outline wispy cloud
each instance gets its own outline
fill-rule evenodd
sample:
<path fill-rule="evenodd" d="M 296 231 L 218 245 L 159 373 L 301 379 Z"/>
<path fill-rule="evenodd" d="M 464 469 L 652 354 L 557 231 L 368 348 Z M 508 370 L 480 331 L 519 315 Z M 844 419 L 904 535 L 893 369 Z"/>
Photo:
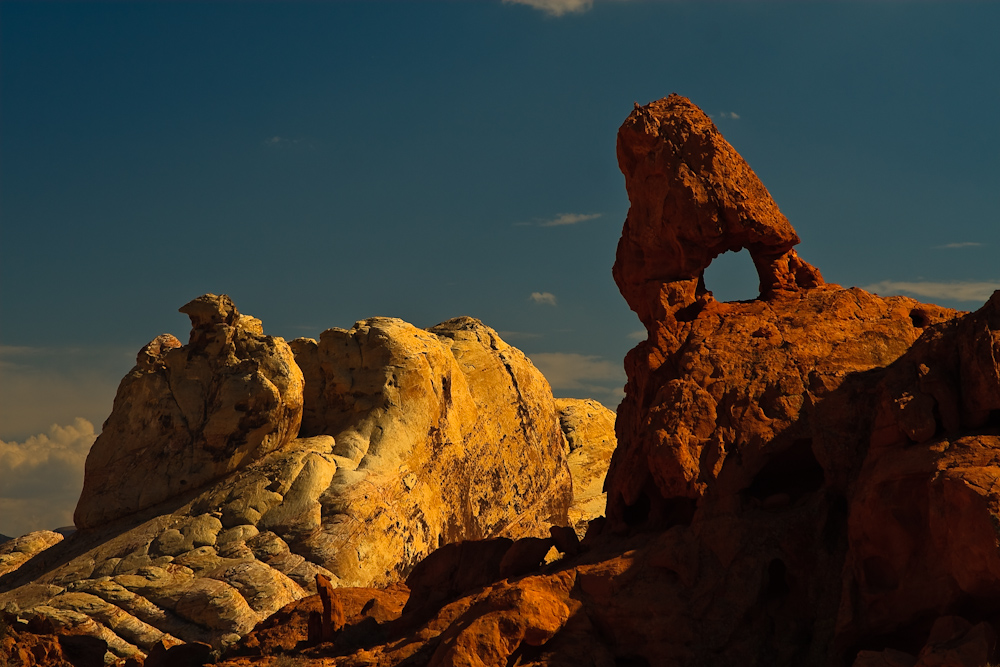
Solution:
<path fill-rule="evenodd" d="M 735 112 L 728 112 L 724 111 L 717 114 L 709 114 L 709 117 L 713 119 L 717 117 L 724 119 L 730 119 L 737 120 L 741 118 L 741 116 Z"/>
<path fill-rule="evenodd" d="M 513 223 L 514 226 L 528 226 L 551 227 L 574 225 L 586 221 L 602 217 L 601 213 L 582 214 L 576 213 L 560 213 L 553 218 L 547 219 L 536 219 L 530 222 L 522 221 Z"/>
<path fill-rule="evenodd" d="M 545 227 L 562 226 L 571 225 L 601 217 L 601 213 L 586 214 L 562 213 L 552 219 L 539 222 L 539 226 Z"/>
<path fill-rule="evenodd" d="M 265 147 L 275 149 L 295 148 L 304 149 L 314 149 L 315 145 L 307 139 L 286 137 L 278 135 L 265 138 L 262 143 Z"/>
<path fill-rule="evenodd" d="M 973 247 L 979 247 L 984 245 L 983 243 L 975 242 L 954 242 L 938 246 L 934 246 L 935 249 L 955 249 Z"/>
<path fill-rule="evenodd" d="M 557 17 L 569 13 L 582 13 L 591 9 L 593 5 L 593 0 L 503 0 L 504 4 L 517 4 L 526 5 L 544 12 L 549 15 Z"/>
<path fill-rule="evenodd" d="M 29 437 L 23 442 L 0 442 L 0 533 L 12 536 L 18 536 L 32 531 L 72 525 L 72 514 L 83 484 L 83 474 L 86 457 L 96 437 L 93 425 L 85 419 L 77 418 L 68 426 L 52 425 L 47 432 Z"/>
<path fill-rule="evenodd" d="M 861 287 L 867 291 L 884 295 L 903 294 L 928 298 L 946 299 L 967 302 L 984 302 L 989 299 L 994 291 L 1000 289 L 1000 282 L 932 282 L 926 281 L 910 282 L 886 280 Z"/>
<path fill-rule="evenodd" d="M 631 340 L 639 341 L 643 341 L 647 339 L 647 331 L 643 329 L 644 330 L 638 330 L 630 333 L 627 337 Z"/>
<path fill-rule="evenodd" d="M 529 298 L 531 301 L 537 304 L 555 306 L 557 305 L 557 300 L 554 294 L 547 292 L 532 292 Z"/>

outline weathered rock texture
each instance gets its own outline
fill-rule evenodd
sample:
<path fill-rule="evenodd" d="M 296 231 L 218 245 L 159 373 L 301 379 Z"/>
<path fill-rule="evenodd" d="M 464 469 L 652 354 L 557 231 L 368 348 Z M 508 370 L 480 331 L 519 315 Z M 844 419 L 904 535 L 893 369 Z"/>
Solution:
<path fill-rule="evenodd" d="M 0 544 L 0 576 L 12 572 L 39 553 L 63 540 L 63 535 L 52 531 L 36 531 L 17 538 L 12 539 Z"/>
<path fill-rule="evenodd" d="M 208 295 L 197 298 L 179 309 L 191 318 L 192 330 L 188 346 L 169 335 L 160 335 L 138 353 L 137 364 L 120 384 L 113 411 L 87 458 L 83 490 L 73 518 L 78 528 L 90 528 L 152 506 L 187 491 L 201 487 L 283 446 L 297 434 L 302 412 L 302 376 L 285 341 L 264 334 L 259 319 L 240 315 L 228 296 Z"/>
<path fill-rule="evenodd" d="M 87 635 L 104 645 L 109 660 L 154 655 L 169 662 L 181 642 L 220 649 L 231 645 L 276 611 L 316 591 L 317 579 L 338 586 L 384 586 L 398 581 L 431 551 L 448 542 L 496 537 L 516 546 L 506 566 L 510 571 L 533 570 L 555 545 L 575 543 L 562 533 L 550 538 L 550 527 L 567 525 L 574 492 L 566 457 L 593 449 L 605 468 L 588 461 L 581 488 L 590 489 L 606 469 L 608 412 L 582 402 L 564 434 L 549 385 L 523 354 L 477 320 L 462 317 L 423 331 L 397 319 L 376 318 L 286 345 L 281 339 L 265 336 L 258 320 L 239 314 L 228 298 L 206 295 L 182 308 L 192 319 L 191 343 L 184 347 L 172 336 L 160 336 L 141 351 L 138 364 L 123 382 L 113 411 L 88 460 L 87 480 L 77 515 L 84 528 L 53 547 L 37 534 L 0 546 L 21 569 L 0 580 L 0 606 L 61 633 Z M 575 507 L 582 521 L 594 517 Z"/>
<path fill-rule="evenodd" d="M 430 555 L 407 580 L 414 590 L 399 619 L 378 624 L 363 647 L 336 640 L 310 653 L 338 665 L 562 665 L 767 666 L 982 665 L 995 661 L 1000 600 L 1000 292 L 972 315 L 828 284 L 791 250 L 798 238 L 757 179 L 702 112 L 684 98 L 674 96 L 635 110 L 620 130 L 618 152 L 631 203 L 614 271 L 620 290 L 647 327 L 648 337 L 625 358 L 628 383 L 617 421 L 618 444 L 606 482 L 608 520 L 593 522 L 578 551 L 523 576 L 504 577 L 500 564 L 514 548 L 492 542 L 465 543 Z M 719 304 L 703 282 L 703 270 L 721 251 L 749 249 L 760 274 L 760 299 Z"/>
<path fill-rule="evenodd" d="M 425 331 L 393 318 L 374 318 L 357 323 L 352 330 L 329 329 L 317 341 L 302 339 L 291 342 L 306 378 L 306 413 L 301 431 L 306 435 L 324 433 L 334 436 L 337 472 L 322 498 L 322 525 L 300 539 L 302 552 L 334 572 L 340 585 L 390 584 L 428 552 L 447 542 L 496 536 L 546 535 L 550 524 L 566 525 L 573 487 L 566 462 L 567 450 L 548 383 L 521 352 L 503 342 L 494 331 L 473 318 L 456 318 Z"/>
<path fill-rule="evenodd" d="M 615 413 L 593 399 L 556 399 L 560 422 L 569 444 L 570 451 L 568 462 L 573 482 L 573 502 L 569 509 L 570 523 L 582 539 L 590 521 L 605 514 L 606 494 L 603 489 L 611 457 L 617 445 L 615 433 Z"/>

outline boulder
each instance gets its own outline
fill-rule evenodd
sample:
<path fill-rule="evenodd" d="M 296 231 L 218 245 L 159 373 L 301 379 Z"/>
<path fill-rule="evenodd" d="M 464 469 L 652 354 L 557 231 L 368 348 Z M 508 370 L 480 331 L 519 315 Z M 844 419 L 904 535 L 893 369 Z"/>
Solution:
<path fill-rule="evenodd" d="M 157 337 L 140 351 L 136 365 L 121 382 L 112 413 L 87 457 L 83 490 L 73 518 L 78 529 L 92 528 L 133 513 L 208 484 L 282 447 L 297 435 L 301 419 L 303 379 L 287 344 L 280 338 L 264 335 L 260 320 L 240 314 L 228 296 L 206 294 L 179 309 L 191 318 L 192 330 L 187 346 L 168 334 Z"/>

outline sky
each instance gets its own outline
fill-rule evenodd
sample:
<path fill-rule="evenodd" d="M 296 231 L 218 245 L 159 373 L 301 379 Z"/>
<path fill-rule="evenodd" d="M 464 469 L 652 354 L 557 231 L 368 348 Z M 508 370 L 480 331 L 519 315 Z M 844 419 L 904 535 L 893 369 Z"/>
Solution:
<path fill-rule="evenodd" d="M 531 357 L 560 396 L 594 397 L 613 408 L 623 395 L 622 357 L 644 334 L 610 277 L 628 201 L 615 157 L 615 132 L 633 108 L 677 91 L 701 106 L 761 178 L 803 239 L 798 252 L 832 282 L 974 310 L 1000 285 L 995 255 L 1000 243 L 1000 2 L 674 2 L 650 0 L 456 0 L 437 2 L 5 2 L 0 3 L 0 534 L 68 525 L 82 481 L 82 463 L 139 348 L 162 332 L 187 340 L 188 322 L 176 309 L 201 293 L 227 293 L 243 312 L 262 319 L 266 333 L 292 339 L 373 316 L 397 316 L 424 328 L 461 314 L 478 317 Z M 706 273 L 707 286 L 723 301 L 756 297 L 756 278 L 746 252 L 719 257 Z"/>

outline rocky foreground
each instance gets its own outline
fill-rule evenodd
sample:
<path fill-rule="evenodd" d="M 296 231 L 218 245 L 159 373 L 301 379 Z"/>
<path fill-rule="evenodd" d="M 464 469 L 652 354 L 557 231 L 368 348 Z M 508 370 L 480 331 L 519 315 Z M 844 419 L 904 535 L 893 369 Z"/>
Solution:
<path fill-rule="evenodd" d="M 628 386 L 615 423 L 618 441 L 605 482 L 607 517 L 591 520 L 581 542 L 567 526 L 570 501 L 557 480 L 514 505 L 503 476 L 458 477 L 502 484 L 465 516 L 464 532 L 450 532 L 395 570 L 377 559 L 366 583 L 353 563 L 286 575 L 304 590 L 311 574 L 318 593 L 291 601 L 228 647 L 225 665 L 454 666 L 480 665 L 930 667 L 986 665 L 995 660 L 1000 594 L 1000 292 L 972 314 L 830 284 L 792 249 L 800 239 L 750 168 L 692 102 L 674 95 L 634 110 L 618 133 L 618 156 L 631 204 L 612 273 L 624 297 L 646 326 L 647 338 L 625 357 Z M 337 466 L 332 481 L 300 508 L 319 502 L 319 526 L 299 532 L 266 519 L 294 488 L 288 477 L 250 466 L 236 477 L 280 496 L 218 530 L 209 564 L 198 570 L 197 546 L 160 565 L 161 546 L 118 558 L 149 558 L 139 578 L 178 570 L 225 572 L 226 543 L 269 554 L 255 541 L 278 525 L 291 555 L 311 545 L 336 531 L 340 469 L 349 484 L 370 451 L 385 475 L 391 474 L 371 424 L 393 410 L 346 398 L 344 407 L 317 411 L 309 393 L 320 386 L 327 405 L 337 405 L 359 361 L 328 371 L 330 350 L 354 350 L 362 334 L 340 331 L 294 352 L 305 361 L 304 440 L 266 455 L 296 458 L 305 449 Z M 719 253 L 748 250 L 760 276 L 760 297 L 749 302 L 719 303 L 704 280 L 704 271 Z M 68 595 L 76 556 L 62 550 L 76 535 L 22 565 L 19 571 L 41 596 Z M 484 331 L 458 336 L 452 326 L 429 334 L 448 340 L 466 384 L 489 359 L 505 359 L 498 342 L 454 353 L 459 340 L 493 341 Z M 230 498 L 221 490 L 179 503 L 181 522 L 231 521 Z M 515 446 L 524 465 L 561 467 L 567 453 L 536 428 Z M 203 664 L 212 646 L 161 642 L 151 649 L 146 664 Z M 95 576 L 102 561 L 91 555 L 76 580 L 128 588 L 115 573 Z M 522 524 L 524 531 L 485 539 L 484 527 Z M 514 523 L 477 519 L 516 506 Z M 295 404 L 275 382 L 271 409 Z M 10 632 L 43 643 L 50 636 L 16 628 Z M 178 527 L 170 545 L 202 532 Z M 427 459 L 416 478 L 443 474 Z M 381 517 L 371 505 L 359 502 L 359 517 Z M 62 563 L 37 566 L 34 561 L 58 553 Z M 393 524 L 361 518 L 378 531 Z M 443 382 L 420 395 L 444 395 Z M 408 539 L 389 530 L 390 542 Z"/>

